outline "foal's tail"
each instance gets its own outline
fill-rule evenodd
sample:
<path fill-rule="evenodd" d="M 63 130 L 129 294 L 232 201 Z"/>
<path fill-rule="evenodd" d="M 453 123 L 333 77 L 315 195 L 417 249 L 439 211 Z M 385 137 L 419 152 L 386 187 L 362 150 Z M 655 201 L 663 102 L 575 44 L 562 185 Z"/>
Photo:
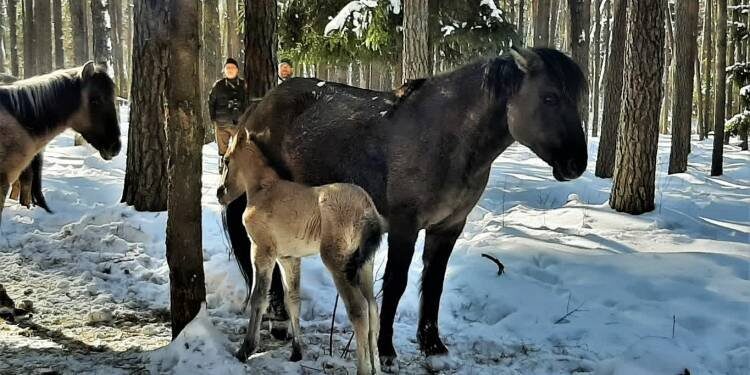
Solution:
<path fill-rule="evenodd" d="M 31 166 L 33 174 L 32 183 L 31 182 L 32 203 L 42 208 L 49 213 L 52 213 L 51 209 L 50 209 L 42 192 L 42 177 L 43 157 L 42 153 L 38 153 L 31 162 Z"/>
<path fill-rule="evenodd" d="M 372 259 L 374 255 L 379 248 L 383 233 L 385 232 L 385 225 L 383 220 L 377 212 L 373 209 L 367 213 L 363 219 L 364 222 L 360 234 L 360 241 L 357 248 L 348 261 L 345 270 L 347 279 L 353 282 L 357 279 L 359 271 L 365 263 Z"/>

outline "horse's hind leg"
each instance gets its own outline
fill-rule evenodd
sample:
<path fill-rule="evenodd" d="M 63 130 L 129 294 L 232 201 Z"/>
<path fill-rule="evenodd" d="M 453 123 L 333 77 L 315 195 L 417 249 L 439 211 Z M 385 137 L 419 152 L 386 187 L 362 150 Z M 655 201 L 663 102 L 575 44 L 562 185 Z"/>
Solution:
<path fill-rule="evenodd" d="M 240 348 L 236 354 L 237 358 L 244 362 L 256 349 L 260 339 L 260 327 L 263 314 L 268 306 L 268 294 L 271 282 L 271 275 L 276 261 L 275 256 L 269 249 L 261 249 L 257 245 L 253 244 L 251 248 L 251 254 L 255 275 L 250 301 L 250 316 L 246 336 Z"/>
<path fill-rule="evenodd" d="M 377 343 L 379 331 L 379 320 L 377 302 L 373 290 L 374 286 L 373 267 L 373 261 L 369 260 L 359 271 L 358 286 L 361 292 L 364 296 L 368 305 L 368 317 L 369 329 L 368 336 L 371 364 L 374 373 L 380 373 L 380 362 Z"/>
<path fill-rule="evenodd" d="M 369 311 L 367 301 L 356 283 L 350 280 L 346 277 L 345 266 L 339 251 L 331 248 L 321 247 L 321 257 L 324 263 L 332 275 L 339 294 L 345 305 L 348 317 L 354 329 L 357 346 L 356 350 L 357 366 L 357 375 L 368 375 L 372 374 L 374 369 L 371 366 L 369 334 Z"/>
<path fill-rule="evenodd" d="M 292 353 L 289 361 L 298 361 L 302 359 L 301 342 L 301 331 L 299 323 L 300 309 L 300 299 L 299 295 L 300 279 L 300 258 L 280 258 L 278 262 L 280 264 L 282 271 L 284 291 L 284 300 L 289 317 L 292 333 Z"/>
<path fill-rule="evenodd" d="M 9 182 L 7 178 L 7 175 L 3 173 L 0 173 L 0 224 L 2 221 L 2 213 L 4 209 L 5 202 L 9 189 Z"/>
<path fill-rule="evenodd" d="M 20 196 L 18 197 L 18 201 L 23 207 L 31 208 L 32 204 L 32 193 L 33 171 L 32 167 L 28 166 L 21 174 L 18 180 L 20 191 Z"/>

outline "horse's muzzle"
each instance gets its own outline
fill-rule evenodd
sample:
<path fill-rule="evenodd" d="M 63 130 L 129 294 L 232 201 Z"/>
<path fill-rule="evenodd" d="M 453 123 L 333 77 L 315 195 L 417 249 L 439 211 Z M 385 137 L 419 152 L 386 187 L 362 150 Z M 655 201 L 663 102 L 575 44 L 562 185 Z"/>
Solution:
<path fill-rule="evenodd" d="M 226 195 L 226 189 L 223 185 L 217 188 L 217 198 L 220 204 L 225 205 L 224 199 Z"/>
<path fill-rule="evenodd" d="M 557 163 L 553 167 L 553 175 L 557 181 L 567 181 L 575 179 L 581 176 L 584 172 L 586 168 L 587 162 L 587 158 L 582 158 L 581 160 L 575 159 L 569 159 L 569 160 Z"/>

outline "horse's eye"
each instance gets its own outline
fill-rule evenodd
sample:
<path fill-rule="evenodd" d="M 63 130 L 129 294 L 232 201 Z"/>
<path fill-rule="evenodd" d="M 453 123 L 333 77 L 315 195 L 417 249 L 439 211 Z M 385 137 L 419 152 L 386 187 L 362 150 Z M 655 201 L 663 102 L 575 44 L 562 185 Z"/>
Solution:
<path fill-rule="evenodd" d="M 552 94 L 548 94 L 543 96 L 543 100 L 544 104 L 554 106 L 558 104 L 559 103 L 559 99 L 557 95 Z"/>

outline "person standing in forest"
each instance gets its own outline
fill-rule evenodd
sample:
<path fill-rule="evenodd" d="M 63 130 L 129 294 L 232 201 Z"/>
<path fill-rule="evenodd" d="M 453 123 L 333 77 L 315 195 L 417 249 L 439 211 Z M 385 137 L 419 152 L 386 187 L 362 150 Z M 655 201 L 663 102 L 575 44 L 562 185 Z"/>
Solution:
<path fill-rule="evenodd" d="M 237 61 L 232 58 L 228 58 L 225 63 L 224 68 L 224 78 L 216 81 L 211 90 L 209 97 L 209 112 L 210 118 L 214 125 L 216 140 L 219 154 L 222 158 L 228 147 L 229 141 L 232 136 L 236 135 L 238 120 L 244 111 L 247 103 L 245 93 L 246 92 L 245 81 L 238 76 L 239 71 Z M 219 172 L 222 173 L 223 169 L 223 160 L 219 161 Z"/>

